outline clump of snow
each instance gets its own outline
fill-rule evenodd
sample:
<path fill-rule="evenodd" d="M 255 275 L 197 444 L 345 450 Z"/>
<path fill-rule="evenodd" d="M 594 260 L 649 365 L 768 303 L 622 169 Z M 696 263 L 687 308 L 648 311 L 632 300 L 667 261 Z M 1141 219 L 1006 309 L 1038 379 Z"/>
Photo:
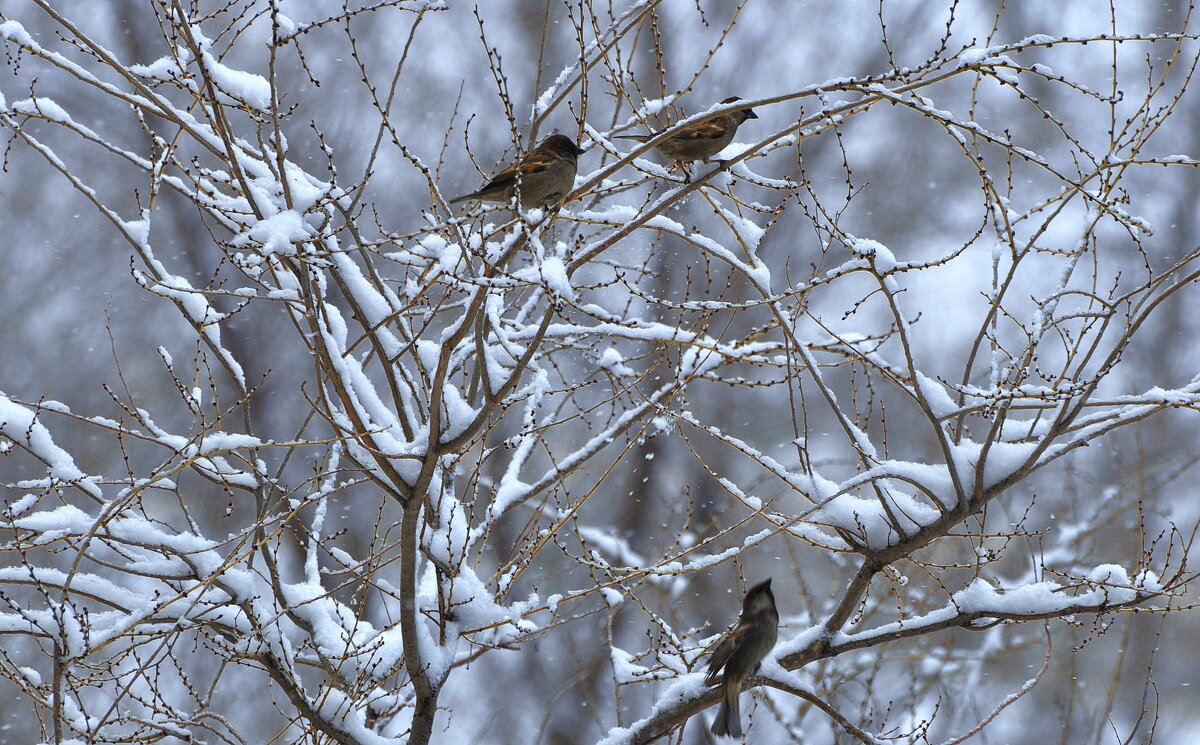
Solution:
<path fill-rule="evenodd" d="M 1023 39 L 1010 46 L 1027 46 L 1051 44 L 1057 41 L 1056 38 L 1045 34 L 1034 34 Z"/>
<path fill-rule="evenodd" d="M 469 538 L 468 522 L 461 502 L 448 493 L 443 491 L 435 507 L 438 512 L 438 528 L 429 530 L 424 539 L 424 548 L 434 560 L 446 567 L 453 567 L 459 564 L 468 544 Z"/>
<path fill-rule="evenodd" d="M 29 46 L 33 44 L 32 39 L 22 25 L 16 21 L 11 20 L 0 23 L 0 38 L 8 39 L 20 45 Z"/>
<path fill-rule="evenodd" d="M 628 652 L 614 645 L 610 649 L 610 658 L 613 669 L 614 678 L 617 683 L 630 683 L 639 681 L 644 679 L 650 671 L 646 667 L 633 663 L 633 656 Z"/>
<path fill-rule="evenodd" d="M 670 95 L 659 99 L 645 99 L 638 108 L 638 113 L 641 117 L 654 116 L 658 114 L 675 100 L 676 96 Z"/>
<path fill-rule="evenodd" d="M 878 241 L 871 239 L 856 238 L 849 247 L 852 253 L 868 260 L 878 273 L 885 273 L 894 269 L 898 263 L 892 251 Z"/>
<path fill-rule="evenodd" d="M 1164 588 L 1157 574 L 1149 569 L 1144 569 L 1138 573 L 1134 584 L 1147 592 L 1154 593 L 1162 592 Z"/>
<path fill-rule="evenodd" d="M 294 244 L 311 238 L 314 231 L 303 219 L 302 214 L 295 210 L 284 210 L 256 223 L 247 231 L 246 236 L 261 245 L 264 253 L 269 254 L 295 255 L 297 252 Z M 238 238 L 232 243 L 236 246 L 245 245 L 245 238 Z"/>
<path fill-rule="evenodd" d="M 355 699 L 337 687 L 329 686 L 323 689 L 320 699 L 314 702 L 316 710 L 319 716 L 337 729 L 345 732 L 353 741 L 362 745 L 394 745 L 395 739 L 382 736 L 366 723 L 367 707 L 356 706 Z"/>
<path fill-rule="evenodd" d="M 72 505 L 63 505 L 53 510 L 37 512 L 26 517 L 22 517 L 11 521 L 13 527 L 33 531 L 42 535 L 42 541 L 52 536 L 87 533 L 94 523 L 94 519 L 84 511 Z"/>
<path fill-rule="evenodd" d="M 957 411 L 958 407 L 946 390 L 944 386 L 937 381 L 923 374 L 918 371 L 916 375 L 918 388 L 934 415 L 940 418 L 946 417 Z"/>
<path fill-rule="evenodd" d="M 445 442 L 456 438 L 472 424 L 478 415 L 478 410 L 470 405 L 455 385 L 446 382 L 443 387 L 442 402 L 446 416 L 443 433 L 441 435 L 441 441 Z"/>
<path fill-rule="evenodd" d="M 1126 571 L 1123 567 L 1115 564 L 1103 564 L 1094 568 L 1089 572 L 1088 577 L 1093 582 L 1104 584 L 1112 584 L 1124 586 L 1130 585 L 1130 580 Z"/>
<path fill-rule="evenodd" d="M 1126 603 L 1134 600 L 1138 594 L 1137 585 L 1130 578 L 1124 567 L 1114 564 L 1103 564 L 1092 569 L 1088 576 L 1090 580 L 1100 585 L 1100 590 L 1108 603 Z"/>
<path fill-rule="evenodd" d="M 190 51 L 183 47 L 177 47 L 174 55 L 169 55 L 162 57 L 148 65 L 132 64 L 126 67 L 132 74 L 151 79 L 157 80 L 168 81 L 181 76 L 180 62 L 185 63 L 191 59 Z"/>
<path fill-rule="evenodd" d="M 96 497 L 102 496 L 99 488 L 87 480 L 87 475 L 76 466 L 70 454 L 54 443 L 49 431 L 37 418 L 36 413 L 0 394 L 0 433 L 11 440 L 25 446 L 39 458 L 48 464 L 51 477 L 59 481 L 76 483 Z"/>
<path fill-rule="evenodd" d="M 271 103 L 271 90 L 269 82 L 262 76 L 233 68 L 222 63 L 208 52 L 204 51 L 204 60 L 205 66 L 219 88 L 229 96 L 261 111 L 269 110 Z"/>
<path fill-rule="evenodd" d="M 253 448 L 260 447 L 264 444 L 259 438 L 248 435 L 236 433 L 218 432 L 203 436 L 197 446 L 197 453 L 211 453 L 215 451 L 231 451 L 244 448 Z"/>
<path fill-rule="evenodd" d="M 620 605 L 624 602 L 624 596 L 619 590 L 613 587 L 606 587 L 601 589 L 601 592 L 607 604 L 613 607 Z"/>
<path fill-rule="evenodd" d="M 10 520 L 22 514 L 37 503 L 38 499 L 36 495 L 32 494 L 26 494 L 7 506 L 2 513 L 3 518 Z"/>
<path fill-rule="evenodd" d="M 619 377 L 623 377 L 636 375 L 636 372 L 624 364 L 624 359 L 615 347 L 608 347 L 601 355 L 597 363 L 600 368 L 606 370 Z"/>
<path fill-rule="evenodd" d="M 288 16 L 282 13 L 275 13 L 274 20 L 277 25 L 278 31 L 281 36 L 289 36 L 293 34 L 297 31 L 297 23 Z"/>
<path fill-rule="evenodd" d="M 544 258 L 539 268 L 540 276 L 547 287 L 556 294 L 570 300 L 575 300 L 575 291 L 571 285 L 565 264 L 562 259 L 556 256 Z"/>
<path fill-rule="evenodd" d="M 43 97 L 37 97 L 14 102 L 11 109 L 15 113 L 38 116 L 64 124 L 71 124 L 73 120 L 67 112 L 61 106 L 51 99 Z"/>
<path fill-rule="evenodd" d="M 989 56 L 990 52 L 987 48 L 972 47 L 964 50 L 958 56 L 958 60 L 962 66 L 969 66 L 978 64 Z"/>

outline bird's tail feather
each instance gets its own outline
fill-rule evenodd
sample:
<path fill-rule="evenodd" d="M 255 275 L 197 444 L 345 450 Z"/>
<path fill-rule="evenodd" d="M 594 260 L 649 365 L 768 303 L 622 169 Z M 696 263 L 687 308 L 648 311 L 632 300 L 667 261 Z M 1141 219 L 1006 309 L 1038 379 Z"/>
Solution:
<path fill-rule="evenodd" d="M 711 728 L 714 735 L 739 738 L 743 735 L 740 723 L 739 693 L 730 686 L 723 686 L 723 699 Z"/>

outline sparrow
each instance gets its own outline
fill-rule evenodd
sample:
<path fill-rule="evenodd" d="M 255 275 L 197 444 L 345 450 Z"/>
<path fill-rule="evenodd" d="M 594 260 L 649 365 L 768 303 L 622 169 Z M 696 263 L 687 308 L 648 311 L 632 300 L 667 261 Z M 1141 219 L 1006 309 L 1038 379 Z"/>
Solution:
<path fill-rule="evenodd" d="M 734 110 L 713 118 L 682 127 L 679 131 L 657 145 L 658 151 L 676 163 L 683 164 L 699 160 L 706 160 L 724 149 L 732 140 L 738 128 L 745 120 L 758 118 L 751 108 Z M 648 142 L 666 130 L 661 130 L 651 135 L 621 135 L 616 138 Z M 742 100 L 735 96 L 723 100 L 721 104 L 730 104 Z"/>
<path fill-rule="evenodd" d="M 705 683 L 710 685 L 721 673 L 722 702 L 711 728 L 713 734 L 739 737 L 743 734 L 740 722 L 739 695 L 746 680 L 758 670 L 761 660 L 774 648 L 778 633 L 779 616 L 771 588 L 771 578 L 747 590 L 744 598 L 742 612 L 736 627 L 720 642 L 710 657 Z"/>
<path fill-rule="evenodd" d="M 577 167 L 577 156 L 584 152 L 573 140 L 563 134 L 553 134 L 545 139 L 535 148 L 501 171 L 477 191 L 450 199 L 450 204 L 472 200 L 508 203 L 519 193 L 521 206 L 528 208 L 547 206 L 561 202 L 573 188 Z"/>

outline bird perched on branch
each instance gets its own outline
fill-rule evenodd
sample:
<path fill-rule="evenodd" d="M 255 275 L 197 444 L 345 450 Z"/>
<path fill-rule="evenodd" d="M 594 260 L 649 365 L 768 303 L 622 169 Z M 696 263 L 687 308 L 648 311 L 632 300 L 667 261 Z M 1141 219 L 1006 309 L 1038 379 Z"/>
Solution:
<path fill-rule="evenodd" d="M 661 153 L 673 161 L 682 165 L 693 161 L 709 159 L 730 144 L 738 128 L 745 120 L 758 118 L 751 108 L 733 110 L 710 119 L 685 126 L 656 146 Z M 621 135 L 616 138 L 648 142 L 667 130 L 661 130 L 651 135 Z M 725 99 L 721 104 L 731 104 L 742 100 L 736 96 Z"/>
<path fill-rule="evenodd" d="M 771 578 L 747 590 L 744 598 L 742 612 L 736 627 L 721 641 L 710 657 L 705 683 L 710 685 L 721 674 L 722 703 L 710 729 L 716 735 L 742 737 L 739 706 L 739 696 L 745 681 L 758 670 L 761 660 L 774 648 L 778 633 L 779 616 L 771 588 Z"/>
<path fill-rule="evenodd" d="M 546 138 L 532 150 L 505 168 L 477 191 L 450 199 L 451 204 L 471 200 L 489 201 L 507 203 L 519 194 L 519 202 L 524 209 L 558 204 L 568 195 L 573 187 L 577 169 L 577 157 L 584 152 L 573 140 L 563 134 L 553 134 Z"/>

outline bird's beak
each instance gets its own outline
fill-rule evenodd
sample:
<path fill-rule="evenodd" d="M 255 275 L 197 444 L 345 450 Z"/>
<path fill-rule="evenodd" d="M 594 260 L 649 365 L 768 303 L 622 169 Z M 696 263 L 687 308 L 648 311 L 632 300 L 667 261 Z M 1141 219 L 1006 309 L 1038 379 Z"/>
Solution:
<path fill-rule="evenodd" d="M 745 119 L 755 119 L 759 118 L 752 109 L 745 109 Z"/>

